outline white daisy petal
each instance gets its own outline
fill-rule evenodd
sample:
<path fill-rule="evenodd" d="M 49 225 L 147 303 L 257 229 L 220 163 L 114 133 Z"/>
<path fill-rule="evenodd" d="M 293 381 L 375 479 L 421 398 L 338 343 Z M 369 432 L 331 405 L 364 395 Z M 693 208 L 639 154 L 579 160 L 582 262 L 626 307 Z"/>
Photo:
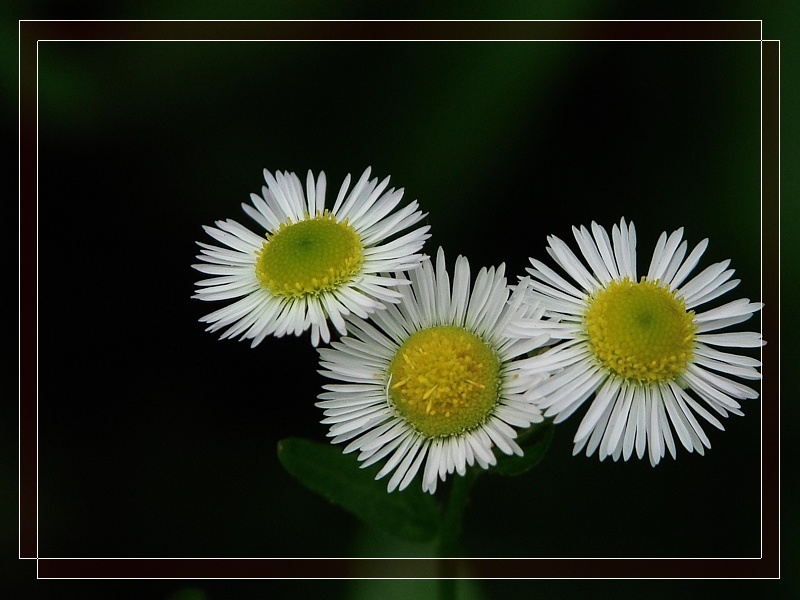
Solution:
<path fill-rule="evenodd" d="M 708 245 L 709 240 L 706 238 L 695 247 L 675 275 L 664 282 L 670 285 L 673 289 L 679 286 L 691 272 L 697 264 Z"/>
<path fill-rule="evenodd" d="M 250 195 L 252 206 L 246 203 L 241 203 L 241 206 L 245 213 L 262 226 L 265 231 L 272 231 L 278 229 L 281 221 L 275 214 L 260 195 L 252 193 Z"/>
<path fill-rule="evenodd" d="M 565 280 L 554 271 L 541 262 L 531 258 L 530 261 L 534 269 L 526 269 L 534 278 L 534 284 L 537 279 L 547 284 L 541 292 L 545 290 L 557 298 L 561 298 L 568 301 L 578 298 L 582 298 L 584 294 Z"/>
<path fill-rule="evenodd" d="M 664 250 L 666 246 L 667 236 L 666 232 L 662 232 L 656 244 L 647 274 L 648 279 L 659 279 L 659 268 L 664 254 Z"/>
<path fill-rule="evenodd" d="M 635 445 L 637 457 L 641 459 L 644 455 L 646 444 L 648 410 L 649 388 L 644 388 L 642 397 L 638 402 L 638 406 L 636 426 L 636 434 Z"/>
<path fill-rule="evenodd" d="M 405 486 L 402 485 L 405 480 L 407 486 L 410 481 L 409 474 L 412 478 L 416 473 L 419 467 L 421 460 L 413 460 L 416 458 L 424 458 L 425 452 L 420 447 L 425 443 L 430 441 L 417 438 L 414 442 L 413 446 L 409 449 L 403 461 L 397 468 L 387 484 L 387 491 L 391 492 L 397 489 L 402 490 Z"/>
<path fill-rule="evenodd" d="M 666 413 L 666 408 L 664 399 L 665 389 L 661 386 L 657 386 L 658 393 L 660 400 L 655 403 L 658 410 L 658 414 L 659 422 L 664 441 L 673 459 L 677 458 L 676 446 L 672 434 L 669 422 L 669 419 Z"/>
<path fill-rule="evenodd" d="M 729 277 L 733 274 L 734 270 L 728 270 L 718 276 L 714 283 L 708 287 L 707 291 L 703 294 L 696 294 L 690 299 L 685 299 L 687 310 L 708 302 L 724 294 L 738 286 L 741 280 L 737 279 L 728 281 Z M 718 281 L 726 281 L 721 285 L 716 284 Z"/>
<path fill-rule="evenodd" d="M 747 299 L 740 299 L 702 313 L 698 313 L 695 317 L 695 323 L 701 323 L 718 319 L 742 316 L 750 316 L 754 312 L 762 308 L 764 304 L 758 303 L 752 303 Z"/>
<path fill-rule="evenodd" d="M 696 412 L 706 420 L 720 430 L 725 430 L 721 422 L 704 408 L 688 394 L 683 390 L 678 387 L 672 387 L 676 384 L 670 382 L 670 385 L 675 393 L 676 397 L 681 397 L 683 401 L 687 404 Z"/>
<path fill-rule="evenodd" d="M 337 214 L 340 214 L 342 218 L 348 218 L 352 210 L 360 203 L 362 198 L 368 197 L 371 191 L 368 187 L 369 183 L 369 176 L 372 168 L 368 167 L 359 179 L 342 204 Z"/>
<path fill-rule="evenodd" d="M 580 261 L 572 252 L 564 242 L 555 236 L 551 236 L 549 240 L 550 244 L 548 251 L 550 251 L 556 261 L 575 281 L 579 283 L 584 290 L 590 290 L 597 287 L 597 282 Z"/>
<path fill-rule="evenodd" d="M 616 263 L 619 269 L 620 277 L 636 281 L 636 265 L 635 261 L 636 257 L 635 251 L 636 243 L 634 230 L 628 228 L 623 217 L 619 227 L 615 225 L 612 230 L 612 238 Z"/>
<path fill-rule="evenodd" d="M 428 257 L 408 278 L 397 274 L 396 278 L 411 284 L 400 288 L 401 302 L 371 314 L 372 323 L 353 313 L 346 316 L 349 334 L 328 348 L 319 348 L 321 374 L 340 383 L 326 384 L 317 404 L 324 412 L 323 423 L 329 426 L 332 443 L 348 442 L 344 452 L 359 450 L 358 460 L 365 466 L 386 460 L 375 478 L 390 475 L 387 491 L 402 490 L 420 473 L 423 492 L 435 493 L 438 480 L 466 474 L 467 468 L 476 464 L 485 469 L 497 463 L 493 447 L 504 453 L 522 455 L 522 450 L 515 440 L 516 430 L 544 420 L 540 409 L 522 396 L 547 376 L 519 371 L 515 341 L 505 336 L 503 324 L 520 321 L 532 329 L 544 312 L 522 300 L 523 291 L 512 298 L 502 269 L 481 269 L 471 293 L 468 261 L 459 256 L 451 285 L 443 250 L 438 250 L 435 266 Z M 519 346 L 536 350 L 541 346 L 525 339 Z M 535 339 L 543 343 L 549 338 L 542 334 Z"/>
<path fill-rule="evenodd" d="M 647 279 L 658 280 L 656 279 L 665 280 L 665 274 L 681 241 L 683 233 L 683 227 L 672 233 L 667 239 L 665 231 L 658 243 L 651 262 L 650 269 L 648 270 Z"/>
<path fill-rule="evenodd" d="M 615 454 L 620 445 L 627 421 L 635 388 L 620 381 L 620 387 L 616 399 L 614 408 L 610 416 L 603 439 L 601 443 L 599 456 L 601 460 L 606 456 Z"/>
<path fill-rule="evenodd" d="M 710 320 L 705 322 L 698 322 L 697 333 L 700 334 L 725 328 L 745 321 L 749 319 L 751 315 L 749 313 L 737 316 L 717 319 Z"/>
<path fill-rule="evenodd" d="M 417 268 L 422 258 L 420 251 L 428 235 L 428 225 L 403 233 L 424 218 L 415 201 L 393 213 L 402 197 L 402 191 L 386 190 L 388 178 L 378 184 L 377 179 L 370 181 L 368 168 L 348 196 L 349 174 L 332 210 L 325 210 L 326 177 L 322 172 L 316 180 L 310 171 L 306 177 L 306 191 L 295 173 L 264 171 L 265 182 L 261 196 L 251 195 L 252 205 L 243 204 L 244 210 L 268 234 L 259 236 L 233 220 L 217 221 L 214 227 L 204 227 L 205 232 L 224 247 L 198 242 L 202 250 L 198 258 L 203 263 L 193 266 L 199 271 L 215 277 L 197 282 L 196 298 L 207 301 L 232 300 L 242 297 L 262 298 L 272 303 L 256 302 L 247 305 L 258 311 L 258 317 L 241 309 L 246 305 L 238 302 L 233 312 L 215 311 L 201 320 L 213 323 L 236 312 L 238 318 L 225 321 L 230 328 L 222 337 L 248 339 L 254 347 L 268 335 L 300 334 L 311 328 L 312 345 L 330 342 L 329 320 L 342 336 L 347 332 L 344 317 L 351 313 L 366 317 L 389 304 L 399 302 L 402 296 L 395 290 L 399 280 L 378 276 Z M 306 259 L 300 248 L 308 248 L 307 240 L 313 240 L 319 254 Z M 275 302 L 280 302 L 280 312 L 275 309 Z"/>
<path fill-rule="evenodd" d="M 759 333 L 751 332 L 731 332 L 733 333 L 710 334 L 697 335 L 697 341 L 715 346 L 730 347 L 751 348 L 763 346 L 765 343 Z"/>
<path fill-rule="evenodd" d="M 423 474 L 423 491 L 429 491 L 434 494 L 436 488 L 439 471 L 441 456 L 444 442 L 441 437 L 433 440 L 429 449 L 425 468 Z"/>
<path fill-rule="evenodd" d="M 612 280 L 620 278 L 618 266 L 614 257 L 610 239 L 605 229 L 601 227 L 596 223 L 592 222 L 591 227 L 595 242 L 603 260 L 606 268 L 611 276 Z"/>
<path fill-rule="evenodd" d="M 733 274 L 732 270 L 726 271 L 727 267 L 730 263 L 730 259 L 722 262 L 711 265 L 705 269 L 680 288 L 680 294 L 688 304 L 694 298 L 705 293 L 710 289 L 715 287 L 722 282 L 717 277 L 724 277 L 726 273 Z"/>
<path fill-rule="evenodd" d="M 682 241 L 678 248 L 675 251 L 670 261 L 660 278 L 664 283 L 671 281 L 681 265 L 686 253 L 687 245 L 687 241 Z"/>
<path fill-rule="evenodd" d="M 658 415 L 658 403 L 661 399 L 657 395 L 659 387 L 654 385 L 652 388 L 647 388 L 648 394 L 646 400 L 649 421 L 647 425 L 647 442 L 648 450 L 651 466 L 656 466 L 664 455 L 663 436 Z"/>
<path fill-rule="evenodd" d="M 440 249 L 437 253 L 436 275 L 437 279 L 436 296 L 436 310 L 439 315 L 450 315 L 450 301 L 451 297 L 449 276 L 446 270 L 444 253 Z"/>
<path fill-rule="evenodd" d="M 710 448 L 710 442 L 702 428 L 684 401 L 684 394 L 675 395 L 678 404 L 685 416 L 687 421 L 691 427 L 689 431 L 690 435 L 693 437 L 694 449 L 703 455 L 703 447 Z"/>
<path fill-rule="evenodd" d="M 587 442 L 585 437 L 576 446 L 576 448 L 586 444 L 586 455 L 588 456 L 592 455 L 601 443 L 614 407 L 612 403 L 607 403 L 600 414 L 590 435 Z"/>
<path fill-rule="evenodd" d="M 575 435 L 576 440 L 585 438 L 596 426 L 601 415 L 609 404 L 616 398 L 622 383 L 619 379 L 609 378 L 600 388 L 596 393 L 596 397 L 583 419 Z"/>
<path fill-rule="evenodd" d="M 642 402 L 640 390 L 635 390 L 626 424 L 622 447 L 622 457 L 626 462 L 631 457 L 633 449 L 637 430 L 638 415 Z"/>
<path fill-rule="evenodd" d="M 411 452 L 416 452 L 417 444 L 421 444 L 421 439 L 409 433 L 408 435 L 398 438 L 399 442 L 398 447 L 376 475 L 375 479 L 380 479 L 399 468 L 406 460 Z M 394 488 L 399 482 L 396 478 L 396 472 L 390 480 L 390 485 L 394 484 Z M 410 458 L 413 460 L 413 453 Z"/>
<path fill-rule="evenodd" d="M 591 271 L 587 270 L 565 243 L 550 235 L 547 251 L 570 278 L 584 289 L 580 290 L 542 262 L 530 258 L 529 281 L 519 285 L 526 288 L 525 302 L 545 307 L 545 319 L 534 328 L 517 325 L 508 330 L 530 336 L 546 332 L 551 347 L 537 355 L 519 361 L 519 371 L 549 378 L 532 389 L 517 391 L 524 398 L 534 403 L 557 423 L 569 418 L 585 401 L 591 401 L 574 435 L 574 455 L 585 449 L 587 456 L 598 450 L 599 460 L 648 456 L 651 465 L 656 466 L 667 453 L 676 458 L 674 432 L 685 449 L 702 454 L 711 444 L 696 416 L 722 430 L 722 424 L 713 413 L 742 415 L 738 400 L 758 398 L 758 391 L 731 379 L 759 380 L 759 360 L 714 348 L 758 348 L 765 343 L 756 332 L 711 333 L 745 321 L 764 305 L 741 298 L 696 314 L 693 308 L 717 298 L 737 287 L 727 260 L 710 265 L 685 283 L 709 245 L 704 239 L 687 254 L 688 246 L 681 228 L 658 238 L 645 278 L 636 279 L 636 230 L 623 219 L 608 232 L 593 221 L 590 229 L 573 227 L 573 235 Z M 508 419 L 515 419 L 516 413 L 508 412 Z"/>
<path fill-rule="evenodd" d="M 697 344 L 694 350 L 695 355 L 707 357 L 713 360 L 733 365 L 748 367 L 761 367 L 761 362 L 754 358 L 746 356 L 722 352 L 712 348 L 703 344 Z"/>
<path fill-rule="evenodd" d="M 599 251 L 587 229 L 583 226 L 579 229 L 573 227 L 573 233 L 583 255 L 586 259 L 600 283 L 604 284 L 613 279 Z"/>

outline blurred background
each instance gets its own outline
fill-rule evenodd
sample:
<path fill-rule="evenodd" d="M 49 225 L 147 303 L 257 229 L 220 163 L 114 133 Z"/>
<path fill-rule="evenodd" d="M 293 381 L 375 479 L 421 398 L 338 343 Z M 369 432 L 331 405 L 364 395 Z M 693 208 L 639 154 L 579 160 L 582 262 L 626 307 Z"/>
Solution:
<path fill-rule="evenodd" d="M 370 165 L 427 210 L 432 233 L 426 252 L 443 246 L 451 260 L 463 253 L 476 268 L 504 262 L 510 276 L 522 275 L 531 255 L 545 260 L 546 235 L 571 239 L 570 226 L 598 221 L 609 228 L 623 216 L 636 222 L 643 272 L 659 233 L 683 226 L 692 245 L 709 236 L 705 265 L 731 257 L 741 282 L 736 297 L 759 298 L 759 44 L 743 43 L 624 43 L 416 42 L 202 43 L 40 42 L 40 276 L 61 291 L 40 297 L 40 446 L 40 554 L 44 556 L 342 556 L 354 551 L 358 525 L 284 475 L 275 458 L 276 442 L 286 436 L 326 437 L 314 400 L 323 382 L 308 338 L 270 339 L 256 348 L 207 333 L 197 319 L 219 306 L 190 299 L 199 274 L 192 270 L 197 240 L 210 241 L 200 227 L 226 217 L 249 222 L 239 205 L 263 184 L 262 169 L 325 170 L 333 197 L 345 175 Z M 570 456 L 577 419 L 558 428 L 555 444 L 541 468 L 524 478 L 483 478 L 469 510 L 465 541 L 470 555 L 518 557 L 758 556 L 759 552 L 759 400 L 722 432 L 709 431 L 713 448 L 704 459 L 684 452 L 653 470 L 647 461 L 620 464 Z"/>
<path fill-rule="evenodd" d="M 357 177 L 366 166 L 419 202 L 432 229 L 426 253 L 444 247 L 451 265 L 458 254 L 467 256 L 474 268 L 505 263 L 510 280 L 524 274 L 530 256 L 545 260 L 546 235 L 572 241 L 571 227 L 596 221 L 609 228 L 623 216 L 637 225 L 640 271 L 644 272 L 659 233 L 683 227 L 690 246 L 710 237 L 702 266 L 730 258 L 742 284 L 721 300 L 760 299 L 760 47 L 758 43 L 420 42 L 39 42 L 39 554 L 45 557 L 274 557 L 429 556 L 431 547 L 395 544 L 299 485 L 279 467 L 276 442 L 290 436 L 326 439 L 315 400 L 323 382 L 309 338 L 269 338 L 256 349 L 206 333 L 197 319 L 222 305 L 194 300 L 196 240 L 209 242 L 201 227 L 229 217 L 254 227 L 239 205 L 263 185 L 262 169 L 326 172 L 331 201 L 347 173 Z M 580 414 L 560 426 L 548 455 L 538 468 L 521 478 L 482 477 L 475 489 L 464 526 L 464 551 L 471 557 L 757 557 L 760 553 L 760 398 L 744 404 L 745 417 L 729 417 L 725 433 L 706 427 L 713 448 L 703 458 L 682 450 L 653 469 L 646 460 L 616 463 L 570 454 Z M 364 588 L 338 582 L 326 590 L 333 597 L 369 597 Z M 203 587 L 176 590 L 173 599 L 194 600 L 215 596 Z M 739 328 L 759 329 L 758 317 Z"/>

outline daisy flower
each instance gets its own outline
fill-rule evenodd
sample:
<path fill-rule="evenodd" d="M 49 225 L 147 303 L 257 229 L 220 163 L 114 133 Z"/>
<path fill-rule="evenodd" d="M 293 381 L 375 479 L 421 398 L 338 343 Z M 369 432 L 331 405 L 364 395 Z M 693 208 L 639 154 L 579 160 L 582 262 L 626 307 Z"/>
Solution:
<path fill-rule="evenodd" d="M 434 494 L 438 481 L 455 472 L 463 476 L 467 467 L 476 463 L 485 469 L 496 463 L 493 446 L 508 454 L 523 455 L 514 431 L 544 420 L 539 409 L 522 397 L 543 376 L 521 373 L 516 359 L 547 341 L 547 334 L 520 339 L 505 336 L 504 328 L 511 319 L 527 323 L 539 322 L 544 310 L 523 302 L 523 292 L 510 297 L 503 267 L 480 270 L 470 294 L 470 268 L 466 257 L 456 259 L 452 290 L 443 251 L 439 248 L 435 267 L 427 258 L 420 269 L 409 273 L 411 287 L 399 287 L 403 301 L 373 315 L 371 324 L 356 317 L 349 318 L 350 335 L 319 351 L 323 375 L 340 383 L 326 384 L 317 406 L 323 409 L 332 443 L 348 442 L 343 452 L 357 451 L 363 468 L 387 458 L 376 480 L 393 472 L 387 487 L 389 492 L 407 487 L 425 461 L 422 476 L 422 489 Z"/>
<path fill-rule="evenodd" d="M 652 466 L 657 465 L 668 449 L 674 459 L 677 452 L 672 430 L 686 450 L 702 453 L 711 446 L 697 416 L 720 429 L 724 428 L 716 416 L 741 415 L 739 400 L 757 398 L 759 393 L 729 377 L 759 380 L 759 360 L 719 349 L 761 347 L 764 343 L 759 333 L 717 331 L 746 320 L 764 305 L 743 298 L 700 313 L 694 310 L 737 286 L 729 260 L 711 265 L 687 281 L 709 243 L 704 239 L 686 257 L 687 241 L 682 241 L 683 229 L 659 237 L 646 277 L 636 278 L 636 230 L 622 219 L 619 226 L 614 225 L 610 239 L 605 229 L 592 222 L 591 233 L 584 227 L 572 229 L 588 269 L 559 237 L 549 236 L 548 253 L 577 285 L 572 284 L 540 261 L 531 259 L 529 286 L 538 302 L 543 302 L 555 323 L 552 335 L 561 338 L 555 346 L 525 362 L 526 369 L 535 374 L 556 371 L 550 379 L 528 396 L 557 422 L 563 421 L 589 398 L 593 399 L 574 436 L 574 455 L 585 449 L 587 457 L 598 451 L 599 458 L 629 459 L 634 449 L 640 459 L 647 448 Z"/>
<path fill-rule="evenodd" d="M 313 346 L 330 341 L 329 319 L 340 334 L 346 334 L 345 315 L 354 314 L 364 318 L 387 303 L 397 302 L 402 298 L 396 287 L 404 281 L 385 275 L 419 267 L 422 256 L 419 252 L 428 236 L 429 226 L 424 226 L 388 241 L 392 237 L 420 221 L 425 215 L 419 211 L 416 200 L 396 211 L 404 190 L 387 189 L 389 177 L 378 183 L 377 179 L 369 180 L 369 167 L 348 194 L 350 175 L 345 178 L 332 209 L 325 208 L 326 178 L 322 171 L 317 179 L 309 170 L 305 193 L 295 173 L 263 171 L 267 186 L 262 187 L 262 196 L 251 194 L 252 206 L 242 203 L 243 209 L 266 233 L 258 234 L 229 219 L 203 229 L 224 247 L 197 242 L 201 249 L 195 269 L 213 277 L 197 282 L 196 298 L 208 301 L 236 301 L 201 318 L 211 332 L 226 328 L 220 338 L 250 339 L 254 348 L 268 335 L 282 336 L 289 333 L 299 335 L 310 328 Z"/>

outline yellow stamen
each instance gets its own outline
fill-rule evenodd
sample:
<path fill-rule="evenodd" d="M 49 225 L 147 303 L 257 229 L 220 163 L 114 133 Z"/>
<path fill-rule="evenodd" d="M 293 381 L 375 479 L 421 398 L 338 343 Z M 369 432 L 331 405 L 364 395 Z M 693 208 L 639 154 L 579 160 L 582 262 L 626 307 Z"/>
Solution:
<path fill-rule="evenodd" d="M 439 326 L 416 332 L 409 337 L 397 352 L 389 368 L 390 380 L 397 382 L 389 385 L 390 399 L 397 411 L 422 433 L 431 437 L 452 435 L 475 427 L 483 422 L 498 402 L 500 384 L 500 363 L 492 349 L 477 336 L 459 327 L 451 326 Z"/>
<path fill-rule="evenodd" d="M 652 382 L 672 380 L 684 372 L 693 355 L 695 334 L 694 313 L 686 310 L 684 301 L 658 281 L 650 281 L 643 277 L 638 283 L 627 278 L 613 281 L 605 288 L 594 295 L 584 316 L 589 345 L 600 362 L 616 374 L 627 379 Z"/>

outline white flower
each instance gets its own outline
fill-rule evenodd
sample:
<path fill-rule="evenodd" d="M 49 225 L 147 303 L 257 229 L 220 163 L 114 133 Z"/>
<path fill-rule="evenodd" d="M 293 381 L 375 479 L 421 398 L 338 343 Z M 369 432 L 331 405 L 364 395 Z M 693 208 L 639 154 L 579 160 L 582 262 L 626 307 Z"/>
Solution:
<path fill-rule="evenodd" d="M 343 452 L 360 451 L 358 458 L 365 467 L 387 458 L 376 479 L 395 471 L 388 483 L 388 491 L 406 488 L 427 458 L 422 477 L 422 489 L 434 494 L 438 480 L 455 471 L 462 475 L 475 463 L 485 469 L 497 462 L 492 449 L 495 445 L 506 454 L 522 454 L 514 428 L 523 428 L 543 420 L 539 409 L 521 396 L 544 377 L 520 373 L 516 358 L 543 344 L 548 338 L 546 334 L 517 340 L 503 332 L 511 320 L 533 329 L 544 311 L 522 301 L 523 293 L 510 296 L 503 267 L 479 270 L 472 294 L 468 259 L 460 257 L 456 261 L 452 293 L 443 250 L 438 250 L 435 269 L 428 258 L 419 270 L 409 272 L 411 287 L 401 287 L 402 302 L 374 314 L 370 323 L 358 318 L 349 318 L 350 336 L 319 350 L 323 375 L 340 383 L 326 384 L 317 405 L 325 410 L 323 424 L 329 424 L 333 444 L 349 441 Z"/>
<path fill-rule="evenodd" d="M 264 173 L 267 186 L 262 187 L 263 198 L 251 193 L 252 206 L 242 203 L 244 211 L 265 230 L 266 234 L 256 234 L 233 220 L 217 221 L 215 227 L 204 227 L 206 232 L 225 248 L 198 242 L 202 249 L 194 268 L 214 277 L 197 282 L 196 298 L 203 300 L 238 300 L 202 318 L 211 332 L 227 327 L 221 338 L 251 339 L 254 347 L 268 335 L 300 334 L 311 328 L 312 344 L 318 345 L 320 338 L 326 343 L 330 340 L 328 318 L 340 334 L 347 333 L 344 317 L 352 313 L 364 318 L 387 303 L 398 302 L 402 295 L 394 288 L 403 281 L 385 275 L 419 267 L 422 256 L 419 252 L 428 236 L 428 226 L 421 227 L 394 239 L 389 239 L 421 220 L 425 215 L 419 211 L 416 201 L 393 213 L 403 195 L 403 189 L 385 191 L 390 178 L 369 180 L 370 171 L 368 167 L 349 194 L 350 175 L 346 176 L 332 209 L 325 208 L 326 177 L 323 171 L 316 180 L 309 170 L 304 194 L 300 180 L 294 173 Z"/>
<path fill-rule="evenodd" d="M 549 380 L 528 395 L 556 422 L 563 421 L 590 397 L 594 398 L 575 435 L 574 455 L 585 447 L 587 457 L 599 449 L 599 458 L 629 459 L 634 449 L 640 459 L 648 448 L 651 465 L 657 465 L 667 449 L 675 459 L 676 449 L 672 428 L 685 449 L 703 454 L 711 445 L 695 414 L 722 430 L 723 425 L 707 408 L 723 417 L 742 414 L 738 400 L 757 398 L 758 392 L 729 378 L 760 379 L 758 360 L 713 348 L 750 348 L 764 345 L 760 333 L 717 333 L 721 329 L 746 320 L 763 305 L 743 298 L 697 314 L 692 310 L 734 288 L 740 280 L 730 280 L 729 260 L 713 264 L 685 283 L 706 248 L 709 240 L 703 240 L 686 257 L 687 241 L 682 241 L 683 229 L 660 236 L 646 276 L 636 279 L 636 230 L 623 221 L 613 228 L 610 240 L 605 229 L 592 222 L 591 233 L 584 227 L 572 229 L 588 270 L 562 240 L 551 235 L 547 251 L 577 284 L 577 288 L 541 262 L 531 259 L 529 285 L 537 302 L 543 302 L 553 320 L 554 335 L 563 341 L 524 363 L 530 373 L 555 372 Z"/>

